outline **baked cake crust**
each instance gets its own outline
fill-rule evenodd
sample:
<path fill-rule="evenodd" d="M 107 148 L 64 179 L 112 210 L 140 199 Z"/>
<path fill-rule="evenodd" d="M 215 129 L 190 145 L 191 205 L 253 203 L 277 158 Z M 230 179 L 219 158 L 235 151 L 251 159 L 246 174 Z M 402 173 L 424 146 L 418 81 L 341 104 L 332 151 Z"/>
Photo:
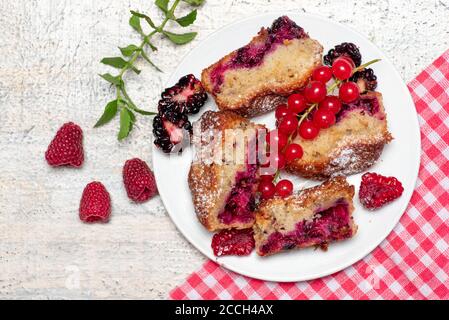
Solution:
<path fill-rule="evenodd" d="M 285 198 L 276 197 L 262 202 L 259 206 L 256 212 L 256 221 L 253 227 L 257 253 L 262 256 L 268 255 L 289 249 L 313 246 L 320 246 L 326 249 L 328 242 L 316 243 L 305 242 L 300 244 L 291 245 L 287 248 L 283 247 L 271 251 L 263 247 L 269 243 L 270 236 L 277 234 L 285 235 L 294 231 L 297 224 L 303 221 L 312 221 L 316 214 L 331 207 L 337 203 L 345 203 L 349 217 L 348 227 L 342 227 L 346 233 L 345 238 L 332 240 L 337 241 L 352 237 L 357 233 L 357 226 L 354 222 L 352 216 L 354 209 L 353 202 L 354 190 L 354 186 L 348 184 L 344 177 L 338 176 L 326 181 L 320 185 L 302 191 L 289 197 Z"/>
<path fill-rule="evenodd" d="M 219 214 L 223 211 L 230 193 L 236 182 L 236 178 L 239 173 L 244 173 L 248 168 L 247 163 L 225 163 L 217 164 L 216 162 L 208 163 L 201 161 L 193 161 L 188 176 L 188 183 L 192 194 L 192 198 L 196 213 L 199 220 L 209 231 L 213 231 L 232 228 L 243 229 L 252 227 L 255 219 L 253 214 L 251 219 L 247 221 L 236 221 L 227 224 L 220 221 Z M 217 130 L 222 133 L 228 129 L 237 129 L 248 130 L 256 132 L 259 129 L 266 130 L 264 126 L 254 124 L 239 115 L 229 111 L 206 111 L 199 120 L 199 128 L 203 133 L 209 130 Z M 224 143 L 224 134 L 221 134 L 221 141 L 215 141 L 221 145 Z M 255 179 L 257 180 L 257 165 L 253 165 L 256 173 Z M 257 185 L 254 185 L 253 195 Z"/>
<path fill-rule="evenodd" d="M 303 30 L 286 17 L 280 17 L 273 24 L 271 29 L 262 28 L 249 44 L 244 47 L 230 53 L 204 70 L 201 77 L 203 86 L 214 98 L 219 110 L 231 110 L 245 117 L 251 117 L 272 111 L 280 104 L 285 102 L 288 95 L 304 87 L 308 82 L 315 68 L 322 64 L 322 56 L 323 48 L 319 42 L 309 37 Z M 246 47 L 255 46 L 265 43 L 270 39 L 270 32 L 278 22 L 289 23 L 299 30 L 301 35 L 296 38 L 287 39 L 277 45 L 273 51 L 266 53 L 260 65 L 248 68 L 240 67 L 229 71 L 234 73 L 224 79 L 225 83 L 236 83 L 235 87 L 240 89 L 245 82 L 238 78 L 244 74 L 262 70 L 269 59 L 272 67 L 268 74 L 264 74 L 259 81 L 243 94 L 236 89 L 232 95 L 238 97 L 231 100 L 229 95 L 224 94 L 218 90 L 212 80 L 212 75 L 214 71 L 224 66 L 237 56 L 238 52 Z M 286 52 L 285 56 L 275 58 L 276 52 L 280 48 Z M 283 65 L 286 61 L 296 61 L 296 65 Z M 257 75 L 252 75 L 248 77 L 253 80 Z M 273 62 L 270 59 L 277 59 Z"/>
<path fill-rule="evenodd" d="M 360 98 L 367 99 L 375 98 L 379 103 L 379 110 L 375 116 L 369 115 L 362 110 L 358 110 L 352 111 L 339 122 L 327 129 L 322 129 L 318 137 L 313 140 L 305 140 L 298 136 L 296 137 L 294 142 L 299 143 L 302 147 L 304 151 L 304 156 L 300 159 L 295 160 L 289 163 L 286 167 L 287 171 L 307 179 L 324 180 L 337 175 L 350 175 L 362 172 L 366 170 L 377 162 L 383 150 L 384 146 L 390 142 L 393 138 L 387 128 L 387 121 L 382 99 L 382 94 L 378 92 L 368 92 Z M 325 143 L 330 147 L 322 149 Z M 340 137 L 334 141 L 335 137 Z"/>

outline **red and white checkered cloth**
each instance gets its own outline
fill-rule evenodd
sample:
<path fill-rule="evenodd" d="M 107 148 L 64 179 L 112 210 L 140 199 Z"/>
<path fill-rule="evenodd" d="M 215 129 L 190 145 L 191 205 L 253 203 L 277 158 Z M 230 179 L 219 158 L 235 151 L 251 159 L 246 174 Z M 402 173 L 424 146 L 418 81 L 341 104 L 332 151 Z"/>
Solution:
<path fill-rule="evenodd" d="M 351 267 L 332 275 L 308 282 L 288 283 L 266 282 L 245 277 L 224 269 L 211 261 L 206 262 L 200 270 L 190 275 L 186 281 L 170 293 L 171 299 L 449 299 L 449 50 L 409 83 L 409 89 L 415 102 L 421 128 L 422 146 L 422 159 L 417 185 L 408 208 L 398 224 L 385 241 L 369 255 Z"/>

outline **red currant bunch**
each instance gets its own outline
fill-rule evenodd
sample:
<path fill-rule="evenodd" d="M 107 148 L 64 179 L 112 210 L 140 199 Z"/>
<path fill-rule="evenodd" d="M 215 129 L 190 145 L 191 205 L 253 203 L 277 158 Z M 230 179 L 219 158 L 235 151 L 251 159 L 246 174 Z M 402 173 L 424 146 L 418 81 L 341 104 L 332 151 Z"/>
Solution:
<path fill-rule="evenodd" d="M 293 185 L 291 181 L 284 179 L 276 183 L 279 171 L 292 162 L 301 159 L 305 153 L 300 144 L 293 142 L 297 135 L 304 140 L 313 140 L 318 136 L 320 131 L 332 127 L 337 121 L 337 116 L 344 105 L 356 101 L 360 96 L 360 90 L 357 83 L 353 82 L 354 74 L 369 65 L 380 60 L 374 60 L 360 66 L 360 60 L 356 66 L 354 55 L 340 54 L 334 58 L 331 66 L 319 66 L 312 73 L 311 80 L 301 92 L 294 93 L 289 96 L 285 104 L 280 104 L 276 109 L 275 113 L 277 129 L 270 132 L 267 136 L 267 145 L 270 149 L 267 154 L 277 171 L 275 175 L 266 173 L 260 176 L 259 191 L 263 200 L 276 196 L 287 197 L 293 193 Z M 274 143 L 278 145 L 276 150 L 272 148 Z M 338 95 L 334 95 L 334 91 L 338 91 Z M 325 62 L 330 65 L 331 60 Z M 331 81 L 330 87 L 326 85 Z M 274 153 L 270 158 L 270 152 Z M 270 163 L 264 166 L 269 167 Z"/>

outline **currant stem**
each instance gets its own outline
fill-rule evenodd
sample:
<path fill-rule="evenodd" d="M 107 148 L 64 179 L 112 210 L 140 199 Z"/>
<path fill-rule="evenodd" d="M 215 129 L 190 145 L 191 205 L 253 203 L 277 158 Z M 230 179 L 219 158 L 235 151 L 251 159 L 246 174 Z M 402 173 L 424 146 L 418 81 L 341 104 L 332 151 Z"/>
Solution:
<path fill-rule="evenodd" d="M 272 182 L 275 184 L 280 175 L 280 170 L 277 170 Z"/>
<path fill-rule="evenodd" d="M 369 66 L 373 64 L 381 61 L 381 59 L 376 59 L 372 60 L 366 63 L 361 65 L 358 67 L 354 69 L 353 73 L 357 72 L 358 71 L 362 70 Z"/>
<path fill-rule="evenodd" d="M 335 82 L 328 88 L 327 93 L 329 94 L 333 93 L 334 90 L 338 87 L 339 87 L 342 82 L 341 80 L 337 79 L 335 79 Z"/>

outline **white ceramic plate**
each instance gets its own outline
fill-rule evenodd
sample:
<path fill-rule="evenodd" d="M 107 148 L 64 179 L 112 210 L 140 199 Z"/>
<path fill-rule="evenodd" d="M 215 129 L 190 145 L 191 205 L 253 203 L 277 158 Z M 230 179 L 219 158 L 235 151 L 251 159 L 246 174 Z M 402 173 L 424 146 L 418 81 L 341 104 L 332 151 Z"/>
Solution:
<path fill-rule="evenodd" d="M 420 134 L 416 111 L 408 89 L 390 61 L 376 46 L 352 29 L 319 16 L 289 12 L 277 12 L 250 17 L 222 28 L 203 41 L 185 57 L 169 80 L 167 86 L 174 85 L 181 76 L 192 73 L 199 77 L 202 70 L 226 54 L 246 44 L 259 30 L 262 26 L 270 26 L 273 20 L 281 15 L 286 14 L 309 33 L 311 37 L 321 42 L 325 52 L 337 44 L 344 42 L 353 42 L 360 47 L 364 62 L 377 58 L 383 59 L 373 66 L 379 80 L 378 90 L 383 93 L 388 119 L 389 129 L 395 139 L 385 148 L 380 160 L 370 171 L 397 177 L 403 184 L 405 190 L 401 198 L 374 213 L 366 210 L 359 204 L 357 192 L 354 199 L 355 208 L 354 218 L 359 227 L 357 235 L 352 239 L 331 245 L 327 252 L 311 249 L 298 250 L 263 258 L 254 253 L 247 257 L 215 257 L 210 246 L 212 234 L 205 230 L 196 217 L 187 181 L 188 173 L 192 157 L 191 149 L 184 152 L 182 156 L 169 158 L 154 147 L 153 164 L 160 195 L 171 218 L 182 233 L 193 245 L 205 255 L 224 267 L 241 274 L 259 279 L 284 282 L 308 280 L 325 276 L 341 270 L 353 264 L 368 254 L 384 240 L 398 222 L 406 208 L 413 192 L 418 173 L 420 157 Z M 274 129 L 274 113 L 252 119 L 253 121 L 265 124 Z M 296 188 L 315 185 L 317 183 L 292 177 Z M 349 182 L 355 185 L 357 191 L 361 180 L 361 174 L 348 177 Z M 208 109 L 217 109 L 211 97 L 200 113 Z M 198 115 L 190 120 L 197 120 Z"/>

